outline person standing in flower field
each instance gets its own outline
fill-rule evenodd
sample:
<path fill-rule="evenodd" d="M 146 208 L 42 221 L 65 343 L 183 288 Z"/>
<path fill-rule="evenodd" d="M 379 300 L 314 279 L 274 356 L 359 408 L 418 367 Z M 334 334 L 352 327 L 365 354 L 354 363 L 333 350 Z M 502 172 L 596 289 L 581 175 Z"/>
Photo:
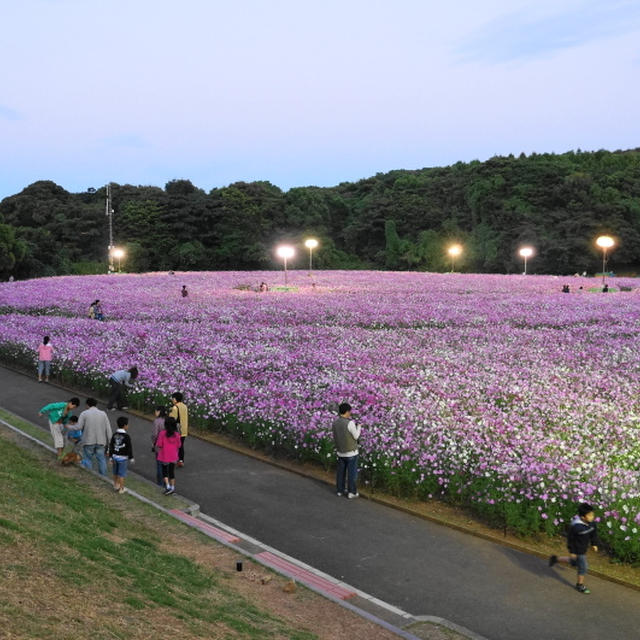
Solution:
<path fill-rule="evenodd" d="M 181 439 L 177 467 L 184 467 L 184 446 L 185 440 L 188 435 L 188 409 L 183 400 L 183 394 L 179 392 L 172 393 L 171 400 L 173 405 L 168 415 L 176 420 Z"/>
<path fill-rule="evenodd" d="M 138 370 L 135 365 L 127 370 L 119 370 L 111 374 L 109 378 L 111 389 L 107 407 L 110 410 L 114 410 L 115 403 L 118 410 L 129 408 L 124 403 L 125 388 L 134 386 L 130 383 L 138 377 Z"/>
<path fill-rule="evenodd" d="M 552 555 L 549 560 L 549 566 L 553 566 L 559 562 L 565 562 L 577 568 L 577 581 L 576 588 L 580 593 L 589 594 L 590 590 L 584 584 L 588 566 L 586 558 L 586 554 L 590 546 L 597 553 L 599 541 L 593 508 L 589 503 L 581 503 L 578 507 L 578 514 L 572 518 L 567 538 L 567 545 L 570 556 L 560 556 Z"/>
<path fill-rule="evenodd" d="M 347 481 L 347 497 L 351 499 L 358 498 L 357 483 L 358 445 L 361 429 L 351 418 L 352 407 L 347 403 L 341 403 L 338 409 L 339 417 L 335 419 L 332 425 L 332 430 L 337 453 L 336 490 L 337 496 L 341 497 L 345 492 L 345 477 Z"/>
<path fill-rule="evenodd" d="M 43 382 L 43 373 L 45 377 L 45 382 L 49 382 L 50 371 L 53 352 L 53 348 L 51 344 L 49 336 L 44 336 L 42 342 L 38 348 L 38 382 Z"/>
<path fill-rule="evenodd" d="M 47 415 L 49 422 L 50 431 L 54 442 L 54 446 L 57 450 L 58 457 L 61 457 L 64 447 L 64 442 L 63 427 L 69 421 L 72 411 L 79 406 L 79 399 L 73 396 L 68 402 L 55 402 L 46 405 L 39 410 L 39 416 Z"/>

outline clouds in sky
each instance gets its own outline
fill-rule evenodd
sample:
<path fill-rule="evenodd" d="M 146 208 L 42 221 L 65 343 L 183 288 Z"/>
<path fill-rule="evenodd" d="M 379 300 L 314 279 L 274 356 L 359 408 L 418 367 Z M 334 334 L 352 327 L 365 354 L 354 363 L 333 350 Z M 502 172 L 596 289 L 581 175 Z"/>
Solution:
<path fill-rule="evenodd" d="M 24 0 L 4 7 L 3 61 L 0 70 L 0 197 L 15 193 L 37 179 L 51 179 L 73 191 L 114 181 L 163 186 L 170 178 L 189 178 L 205 190 L 239 180 L 266 179 L 285 189 L 299 185 L 332 185 L 396 168 L 421 168 L 501 154 L 640 146 L 638 62 L 640 35 L 640 2 L 616 0 L 462 0 L 446 4 L 432 0 L 328 0 L 316 5 L 295 0 L 242 0 L 232 3 L 203 0 L 112 0 L 104 4 L 74 0 Z"/>

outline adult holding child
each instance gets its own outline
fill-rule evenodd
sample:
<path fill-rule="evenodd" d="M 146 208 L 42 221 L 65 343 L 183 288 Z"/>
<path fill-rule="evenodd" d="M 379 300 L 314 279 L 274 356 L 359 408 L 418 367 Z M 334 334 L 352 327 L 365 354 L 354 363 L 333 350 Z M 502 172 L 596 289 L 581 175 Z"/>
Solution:
<path fill-rule="evenodd" d="M 111 387 L 107 408 L 110 411 L 115 410 L 114 403 L 118 410 L 129 408 L 124 404 L 125 400 L 125 391 L 127 387 L 132 387 L 132 381 L 136 379 L 139 373 L 137 367 L 134 366 L 128 369 L 119 370 L 114 372 L 110 375 L 109 380 Z"/>
<path fill-rule="evenodd" d="M 53 438 L 54 446 L 57 450 L 58 457 L 61 457 L 64 447 L 64 441 L 63 428 L 69 420 L 71 416 L 71 412 L 79 406 L 79 398 L 73 397 L 65 402 L 55 402 L 46 405 L 39 410 L 39 416 L 47 415 L 51 434 Z"/>

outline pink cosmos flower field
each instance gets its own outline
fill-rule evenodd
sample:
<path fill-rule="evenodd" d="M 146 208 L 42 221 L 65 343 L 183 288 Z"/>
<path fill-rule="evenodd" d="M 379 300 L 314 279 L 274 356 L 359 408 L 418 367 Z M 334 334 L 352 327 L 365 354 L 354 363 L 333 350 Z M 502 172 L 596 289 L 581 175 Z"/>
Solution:
<path fill-rule="evenodd" d="M 476 275 L 374 272 L 317 272 L 289 271 L 289 290 L 282 290 L 282 272 L 227 272 L 61 277 L 0 284 L 0 357 L 35 365 L 37 347 L 43 335 L 51 335 L 57 367 L 102 388 L 110 372 L 136 364 L 141 371 L 135 396 L 146 405 L 179 389 L 202 424 L 235 432 L 254 445 L 283 448 L 301 458 L 333 463 L 330 429 L 332 403 L 349 401 L 362 428 L 362 479 L 378 488 L 423 498 L 440 497 L 473 509 L 495 522 L 521 532 L 562 532 L 578 501 L 588 500 L 598 507 L 602 533 L 614 555 L 627 560 L 640 559 L 640 394 L 640 280 L 612 278 L 610 293 L 599 292 L 600 280 L 575 277 Z M 103 322 L 87 319 L 88 305 L 100 297 L 106 318 Z M 266 294 L 255 291 L 263 279 L 272 287 Z M 181 285 L 187 285 L 189 297 L 180 297 Z M 561 293 L 562 284 L 570 284 L 571 294 Z"/>

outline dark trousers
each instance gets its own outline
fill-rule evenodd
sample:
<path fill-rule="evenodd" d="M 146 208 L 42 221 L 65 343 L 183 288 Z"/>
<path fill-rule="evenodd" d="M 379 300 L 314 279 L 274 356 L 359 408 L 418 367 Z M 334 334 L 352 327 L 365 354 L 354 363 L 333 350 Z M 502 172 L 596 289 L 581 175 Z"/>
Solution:
<path fill-rule="evenodd" d="M 338 493 L 345 493 L 345 479 L 347 479 L 348 492 L 352 494 L 357 493 L 357 487 L 356 483 L 357 479 L 357 473 L 358 455 L 348 457 L 342 457 L 338 456 L 336 476 L 336 489 Z"/>
<path fill-rule="evenodd" d="M 162 463 L 163 476 L 172 481 L 175 477 L 175 463 Z"/>
<path fill-rule="evenodd" d="M 187 436 L 181 436 L 181 444 L 179 450 L 178 457 L 179 455 L 179 461 L 183 462 L 184 460 L 184 444 L 186 437 Z"/>
<path fill-rule="evenodd" d="M 120 410 L 124 403 L 124 395 L 125 385 L 116 381 L 110 377 L 109 381 L 111 385 L 110 395 L 108 402 L 108 409 L 111 409 L 115 403 L 117 408 Z"/>

